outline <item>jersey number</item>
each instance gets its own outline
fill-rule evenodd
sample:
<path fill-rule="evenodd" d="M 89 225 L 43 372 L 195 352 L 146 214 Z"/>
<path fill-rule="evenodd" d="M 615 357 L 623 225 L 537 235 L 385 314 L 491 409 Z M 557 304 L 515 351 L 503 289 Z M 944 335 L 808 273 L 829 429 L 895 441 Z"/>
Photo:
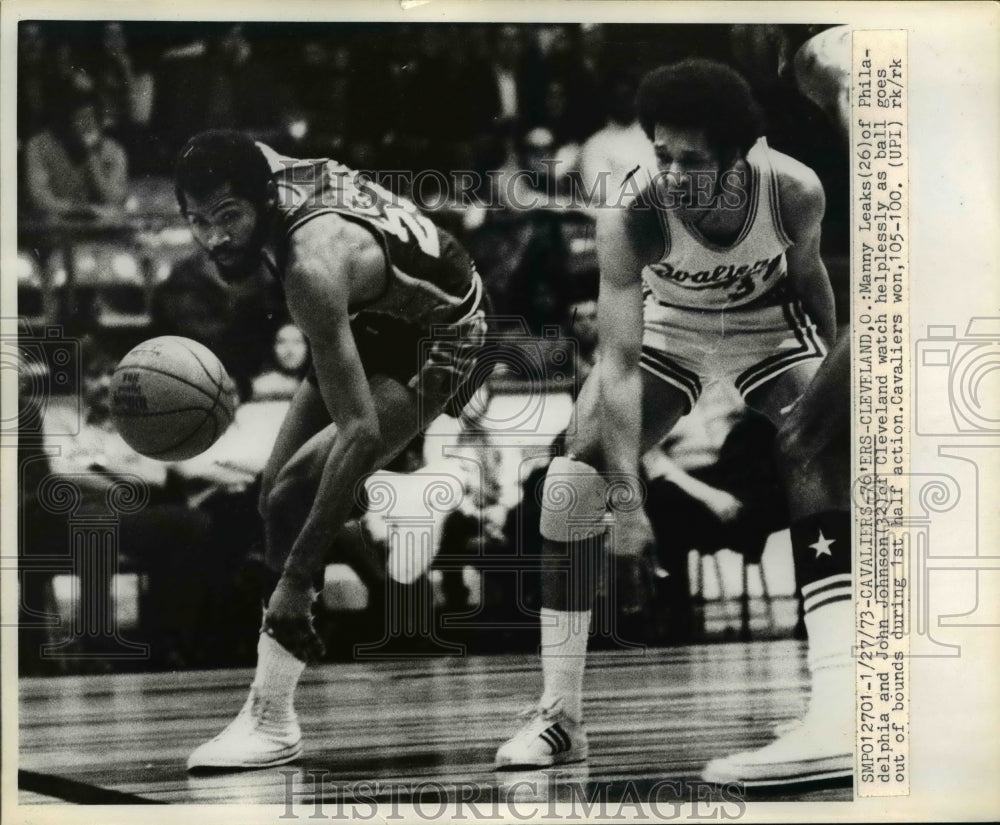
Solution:
<path fill-rule="evenodd" d="M 384 207 L 382 223 L 386 231 L 391 233 L 405 243 L 412 237 L 423 253 L 437 259 L 440 255 L 439 237 L 436 228 L 430 220 L 418 212 L 409 210 L 402 206 L 393 204 L 388 204 Z"/>
<path fill-rule="evenodd" d="M 754 291 L 755 287 L 754 279 L 748 274 L 742 277 L 734 291 L 728 293 L 727 297 L 732 301 L 738 300 L 748 295 Z"/>
<path fill-rule="evenodd" d="M 363 185 L 367 192 L 358 194 L 370 203 L 373 192 L 378 198 L 378 204 L 373 206 L 369 218 L 375 224 L 404 243 L 413 240 L 425 255 L 435 258 L 440 258 L 440 242 L 436 228 L 432 222 L 407 202 L 395 203 L 397 197 L 374 181 L 366 180 Z"/>

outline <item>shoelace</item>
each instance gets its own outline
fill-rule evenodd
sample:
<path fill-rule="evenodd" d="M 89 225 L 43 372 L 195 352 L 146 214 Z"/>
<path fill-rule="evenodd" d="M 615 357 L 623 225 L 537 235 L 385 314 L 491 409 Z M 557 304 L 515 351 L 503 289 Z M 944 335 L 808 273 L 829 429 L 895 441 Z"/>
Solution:
<path fill-rule="evenodd" d="M 563 703 L 561 697 L 547 706 L 537 705 L 526 709 L 519 714 L 519 718 L 525 720 L 532 720 L 536 718 L 541 718 L 547 721 L 553 720 L 561 714 Z"/>

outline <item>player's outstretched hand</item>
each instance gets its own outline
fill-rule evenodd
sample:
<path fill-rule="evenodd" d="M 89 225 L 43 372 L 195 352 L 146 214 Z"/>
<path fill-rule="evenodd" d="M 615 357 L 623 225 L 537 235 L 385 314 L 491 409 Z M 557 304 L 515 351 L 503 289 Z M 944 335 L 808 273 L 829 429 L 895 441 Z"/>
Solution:
<path fill-rule="evenodd" d="M 322 659 L 324 647 L 313 625 L 312 608 L 316 595 L 315 591 L 311 585 L 302 586 L 283 574 L 270 598 L 264 620 L 264 630 L 295 656 L 306 662 Z"/>

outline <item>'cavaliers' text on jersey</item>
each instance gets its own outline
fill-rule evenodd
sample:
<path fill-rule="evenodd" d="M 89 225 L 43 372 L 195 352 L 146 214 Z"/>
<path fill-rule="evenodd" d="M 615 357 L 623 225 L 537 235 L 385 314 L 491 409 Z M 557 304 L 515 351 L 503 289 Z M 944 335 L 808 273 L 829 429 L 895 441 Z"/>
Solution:
<path fill-rule="evenodd" d="M 365 176 L 335 161 L 327 159 L 299 159 L 283 156 L 263 144 L 257 143 L 270 165 L 276 187 L 280 222 L 275 240 L 276 268 L 282 273 L 289 238 L 299 227 L 321 215 L 332 213 L 365 226 L 379 242 L 386 258 L 388 281 L 383 295 L 361 307 L 351 307 L 352 315 L 382 316 L 421 326 L 456 322 L 477 308 L 482 292 L 482 284 L 469 256 L 453 237 L 439 228 L 407 199 L 393 194 Z"/>
<path fill-rule="evenodd" d="M 772 166 L 766 142 L 762 137 L 746 155 L 748 171 L 746 190 L 748 201 L 746 220 L 736 240 L 730 246 L 720 246 L 705 238 L 694 225 L 681 219 L 674 209 L 657 208 L 664 239 L 665 253 L 661 259 L 644 267 L 642 275 L 647 292 L 663 304 L 699 310 L 721 310 L 750 304 L 770 292 L 785 278 L 787 270 L 785 251 L 792 243 L 782 227 L 779 209 L 777 176 Z"/>

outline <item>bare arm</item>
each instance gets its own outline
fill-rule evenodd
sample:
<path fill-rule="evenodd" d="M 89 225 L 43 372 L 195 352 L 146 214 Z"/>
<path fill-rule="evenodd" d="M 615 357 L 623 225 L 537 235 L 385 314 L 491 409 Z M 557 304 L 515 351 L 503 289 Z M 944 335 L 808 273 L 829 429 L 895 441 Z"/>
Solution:
<path fill-rule="evenodd" d="M 600 357 L 597 367 L 600 392 L 601 440 L 607 471 L 635 476 L 638 472 L 641 429 L 641 406 L 642 398 L 640 361 L 643 324 L 641 277 L 642 265 L 628 236 L 627 213 L 621 209 L 600 213 L 597 225 L 597 242 L 600 283 L 598 318 Z"/>
<path fill-rule="evenodd" d="M 783 224 L 793 244 L 786 252 L 789 282 L 793 291 L 800 300 L 817 327 L 820 335 L 829 346 L 836 340 L 836 325 L 834 296 L 828 273 L 820 255 L 821 224 L 825 210 L 825 196 L 821 183 L 811 170 L 790 158 L 784 157 L 786 170 L 779 170 L 780 205 Z"/>
<path fill-rule="evenodd" d="M 376 409 L 349 324 L 349 307 L 351 280 L 364 275 L 366 267 L 384 267 L 381 252 L 367 231 L 332 216 L 313 220 L 307 232 L 296 233 L 285 282 L 289 312 L 309 340 L 320 393 L 338 431 L 326 460 L 311 510 L 285 564 L 285 576 L 306 587 L 321 566 L 328 545 L 350 511 L 357 482 L 373 469 L 379 453 L 380 435 Z"/>

